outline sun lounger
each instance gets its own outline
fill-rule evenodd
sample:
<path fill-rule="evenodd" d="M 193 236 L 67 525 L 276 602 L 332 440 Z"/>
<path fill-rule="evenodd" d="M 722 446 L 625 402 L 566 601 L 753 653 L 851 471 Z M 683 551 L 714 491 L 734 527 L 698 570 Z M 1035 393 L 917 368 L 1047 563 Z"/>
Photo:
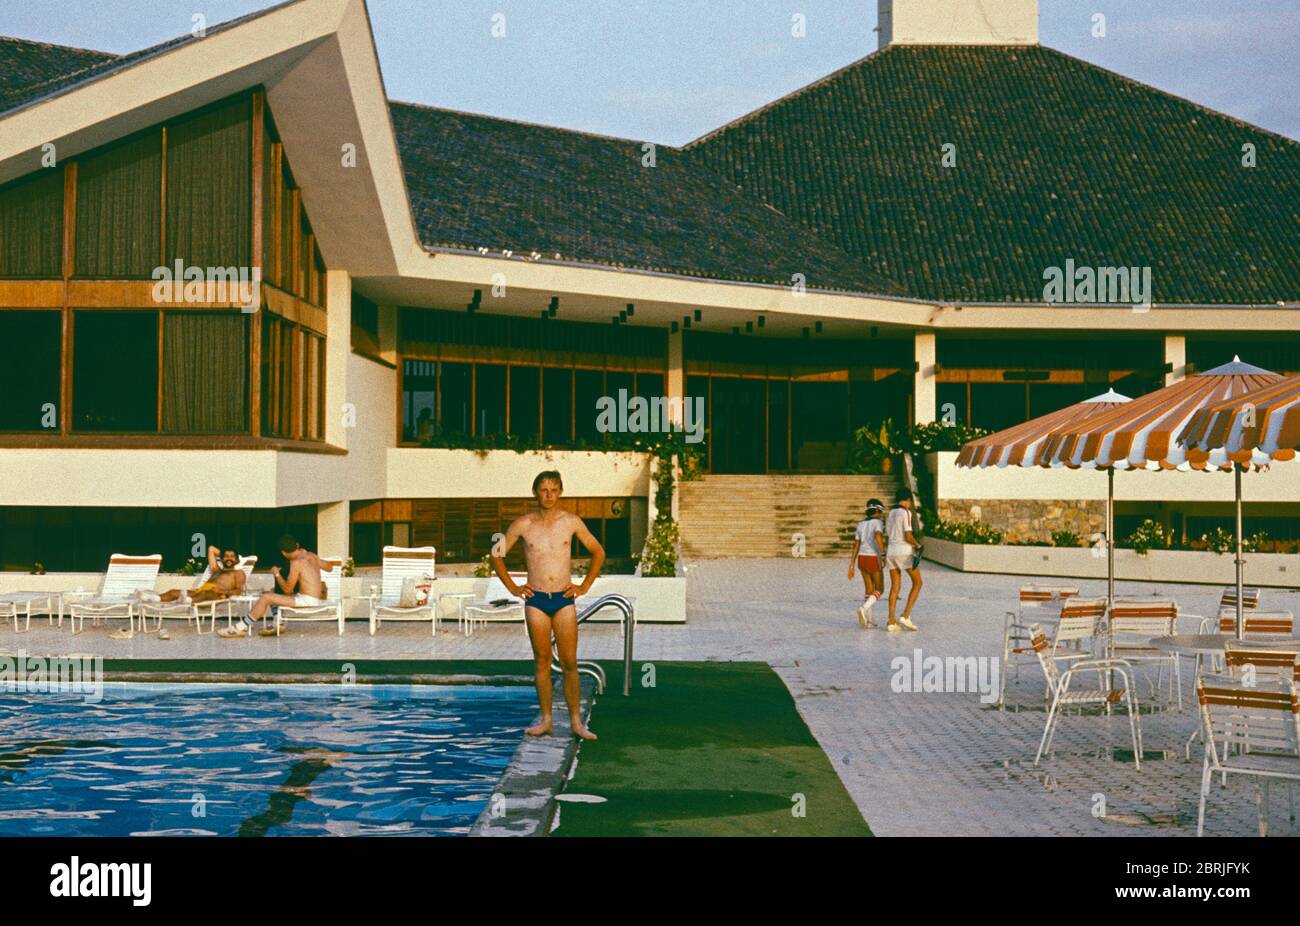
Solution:
<path fill-rule="evenodd" d="M 57 613 L 60 629 L 62 624 L 63 612 L 61 593 L 52 591 L 31 592 L 21 591 L 0 595 L 0 621 L 13 619 L 15 632 L 29 632 L 32 614 L 46 614 L 52 626 Z M 25 627 L 19 631 L 19 618 L 25 618 Z"/>
<path fill-rule="evenodd" d="M 186 601 L 167 602 L 146 600 L 142 602 L 139 609 L 141 617 L 142 630 L 145 629 L 146 619 L 151 617 L 157 620 L 157 629 L 161 629 L 163 619 L 168 618 L 192 620 L 198 633 L 202 634 L 202 622 L 205 617 L 210 620 L 210 634 L 214 631 L 218 608 L 223 607 L 229 612 L 230 604 L 229 599 L 217 599 L 197 603 Z M 257 556 L 240 557 L 237 567 L 244 572 L 246 581 L 250 578 L 257 561 Z M 207 567 L 189 590 L 196 590 L 211 579 L 211 568 Z"/>
<path fill-rule="evenodd" d="M 292 621 L 309 622 L 336 621 L 339 635 L 343 635 L 345 616 L 341 588 L 343 559 L 339 557 L 329 557 L 321 556 L 320 560 L 322 565 L 321 578 L 326 599 L 318 604 L 291 605 L 279 606 L 276 626 L 276 630 L 282 632 L 284 624 Z"/>
<path fill-rule="evenodd" d="M 382 621 L 428 621 L 431 625 L 431 634 L 437 635 L 437 600 L 432 591 L 436 561 L 435 547 L 408 548 L 386 545 L 383 550 L 383 570 L 379 592 L 369 598 L 369 614 L 370 634 L 374 635 Z M 421 587 L 424 593 L 422 603 L 417 603 L 418 599 L 403 603 L 403 589 L 413 584 L 417 594 Z"/>
<path fill-rule="evenodd" d="M 89 599 L 72 603 L 68 609 L 72 622 L 72 633 L 78 633 L 77 622 L 80 618 L 82 632 L 85 618 L 89 615 L 96 625 L 101 618 L 126 616 L 132 633 L 134 629 L 134 620 L 141 604 L 140 593 L 153 591 L 162 560 L 162 554 L 140 556 L 113 554 L 97 595 Z"/>

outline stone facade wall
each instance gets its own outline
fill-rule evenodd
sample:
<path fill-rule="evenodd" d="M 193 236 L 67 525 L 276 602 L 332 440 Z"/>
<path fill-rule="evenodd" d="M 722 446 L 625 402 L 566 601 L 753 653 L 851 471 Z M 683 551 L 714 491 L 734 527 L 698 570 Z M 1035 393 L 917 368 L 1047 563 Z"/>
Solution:
<path fill-rule="evenodd" d="M 1085 541 L 1093 534 L 1105 530 L 1105 501 L 993 499 L 940 499 L 937 504 L 939 516 L 946 521 L 979 521 L 1003 531 L 1007 543 L 1050 542 L 1052 531 L 1065 530 L 1071 531 Z"/>

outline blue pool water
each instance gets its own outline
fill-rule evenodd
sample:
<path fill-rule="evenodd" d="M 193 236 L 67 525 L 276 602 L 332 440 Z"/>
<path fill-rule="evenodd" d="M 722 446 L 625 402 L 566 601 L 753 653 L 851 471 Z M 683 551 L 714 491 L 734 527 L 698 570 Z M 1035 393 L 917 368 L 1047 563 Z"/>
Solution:
<path fill-rule="evenodd" d="M 0 693 L 0 835 L 464 835 L 481 811 L 535 713 L 535 693 L 522 687 L 456 686 L 107 684 L 99 704 L 73 694 Z"/>

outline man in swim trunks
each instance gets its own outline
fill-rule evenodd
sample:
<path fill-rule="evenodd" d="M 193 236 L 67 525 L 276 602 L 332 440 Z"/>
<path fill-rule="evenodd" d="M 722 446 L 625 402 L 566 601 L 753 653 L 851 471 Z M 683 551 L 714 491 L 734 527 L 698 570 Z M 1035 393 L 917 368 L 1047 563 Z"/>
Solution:
<path fill-rule="evenodd" d="M 220 636 L 229 638 L 248 636 L 256 622 L 261 620 L 271 608 L 282 606 L 315 607 L 325 603 L 321 570 L 332 571 L 333 565 L 324 565 L 315 553 L 303 549 L 293 535 L 286 535 L 281 538 L 279 546 L 282 554 L 291 565 L 287 578 L 282 577 L 278 566 L 272 568 L 271 572 L 280 592 L 264 592 L 253 606 L 249 614 L 229 630 L 221 631 Z M 274 630 L 264 631 L 265 635 L 279 635 L 279 625 Z"/>
<path fill-rule="evenodd" d="M 230 549 L 222 551 L 216 545 L 209 545 L 208 552 L 209 580 L 197 588 L 190 590 L 171 590 L 160 595 L 162 602 L 186 601 L 194 604 L 217 600 L 222 600 L 242 593 L 246 583 L 246 577 L 243 570 L 238 568 L 239 558 L 237 551 Z"/>
<path fill-rule="evenodd" d="M 554 637 L 563 674 L 563 688 L 573 734 L 586 741 L 598 738 L 583 723 L 580 714 L 580 680 L 577 670 L 577 620 L 575 600 L 589 590 L 599 574 L 605 559 L 604 549 L 577 515 L 558 507 L 563 488 L 559 472 L 546 470 L 536 477 L 532 486 L 538 509 L 519 518 L 508 527 L 499 556 L 494 549 L 490 564 L 511 595 L 525 599 L 525 614 L 535 659 L 535 681 L 541 709 L 541 723 L 526 729 L 527 735 L 546 735 L 552 733 L 552 636 Z M 527 584 L 515 585 L 508 572 L 503 558 L 520 538 L 524 540 L 527 571 Z M 572 584 L 571 546 L 575 536 L 591 557 L 591 567 L 580 585 Z"/>

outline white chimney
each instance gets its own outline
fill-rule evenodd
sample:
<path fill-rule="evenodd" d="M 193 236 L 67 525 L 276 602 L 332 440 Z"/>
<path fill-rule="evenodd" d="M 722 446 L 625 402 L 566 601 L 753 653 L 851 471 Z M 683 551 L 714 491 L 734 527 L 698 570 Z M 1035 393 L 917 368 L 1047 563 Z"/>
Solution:
<path fill-rule="evenodd" d="M 1038 45 L 1038 0 L 878 0 L 878 25 L 880 48 L 891 45 Z"/>

